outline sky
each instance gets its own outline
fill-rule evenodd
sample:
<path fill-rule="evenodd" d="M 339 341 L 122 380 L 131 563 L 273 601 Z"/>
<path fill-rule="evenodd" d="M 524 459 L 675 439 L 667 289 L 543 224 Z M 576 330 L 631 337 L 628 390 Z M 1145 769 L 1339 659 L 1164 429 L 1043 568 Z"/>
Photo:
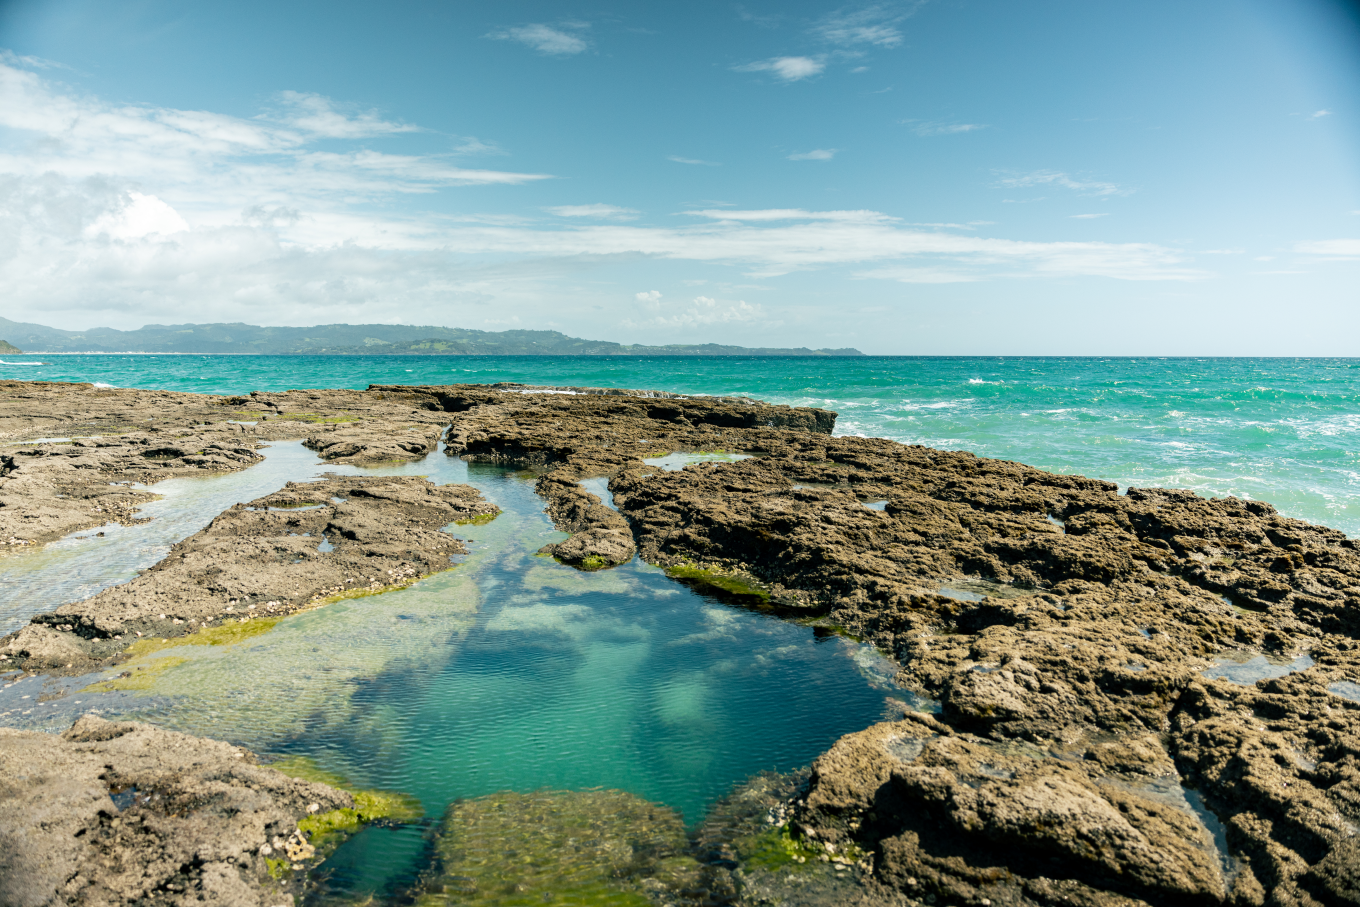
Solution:
<path fill-rule="evenodd" d="M 627 343 L 729 343 L 753 346 L 853 347 L 878 355 L 1360 355 L 1360 10 L 1338 0 L 1143 0 L 1139 2 L 940 0 L 842 5 L 813 2 L 371 2 L 0 0 L 0 311 L 8 318 L 66 328 L 233 321 L 270 325 L 378 322 L 499 330 L 528 327 Z"/>

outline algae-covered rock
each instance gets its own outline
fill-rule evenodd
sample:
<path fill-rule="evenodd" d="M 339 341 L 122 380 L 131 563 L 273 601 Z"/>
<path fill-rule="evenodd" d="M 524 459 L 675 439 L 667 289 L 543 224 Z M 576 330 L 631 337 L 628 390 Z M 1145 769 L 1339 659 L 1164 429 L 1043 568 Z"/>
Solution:
<path fill-rule="evenodd" d="M 444 817 L 435 847 L 438 872 L 416 902 L 423 907 L 439 905 L 477 905 L 481 907 L 552 904 L 603 907 L 646 905 L 663 893 L 693 889 L 702 866 L 690 856 L 682 818 L 668 808 L 613 789 L 578 792 L 544 791 L 525 794 L 506 792 L 452 803 Z"/>
<path fill-rule="evenodd" d="M 349 793 L 353 799 L 353 807 L 342 807 L 309 815 L 298 823 L 299 829 L 319 854 L 327 857 L 349 837 L 361 830 L 363 826 L 377 822 L 401 823 L 418 822 L 424 817 L 424 810 L 418 799 L 411 795 L 399 792 L 359 789 L 342 776 L 319 768 L 314 760 L 299 755 L 273 762 L 269 767 L 288 776 L 305 781 L 323 784 Z"/>

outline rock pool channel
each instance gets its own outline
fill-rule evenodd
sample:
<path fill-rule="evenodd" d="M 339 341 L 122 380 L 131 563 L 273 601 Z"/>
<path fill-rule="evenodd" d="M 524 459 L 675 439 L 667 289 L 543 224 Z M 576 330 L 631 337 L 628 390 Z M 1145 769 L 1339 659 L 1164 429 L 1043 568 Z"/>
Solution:
<path fill-rule="evenodd" d="M 219 510 L 271 488 L 323 473 L 425 475 L 438 484 L 469 483 L 504 512 L 490 523 L 449 528 L 469 541 L 470 552 L 456 568 L 397 591 L 340 602 L 281 620 L 268 631 L 229 645 L 176 645 L 99 675 L 10 683 L 0 694 L 0 725 L 59 730 L 87 711 L 247 745 L 265 758 L 304 757 L 357 788 L 404 792 L 417 798 L 429 820 L 438 820 L 453 802 L 501 792 L 617 789 L 672 808 L 690 825 L 745 778 L 764 770 L 787 771 L 807 764 L 842 735 L 900 713 L 910 695 L 891 685 L 892 665 L 866 646 L 711 597 L 639 561 L 599 572 L 582 572 L 535 554 L 543 545 L 567 537 L 552 527 L 529 474 L 434 454 L 401 467 L 369 469 L 322 464 L 296 443 L 269 447 L 265 463 L 233 476 L 199 480 L 192 495 L 157 486 L 165 516 L 197 507 L 204 525 Z M 323 867 L 335 889 L 382 898 L 401 895 L 430 864 L 427 826 L 369 827 L 340 848 Z M 126 579 L 164 540 L 148 535 L 159 520 L 121 533 L 148 533 L 138 558 L 106 538 L 82 543 L 107 546 L 107 557 L 0 560 L 4 588 L 39 590 L 50 570 L 53 591 L 6 605 L 31 614 L 70 599 L 71 592 Z M 91 570 L 83 580 L 69 575 L 76 562 Z"/>

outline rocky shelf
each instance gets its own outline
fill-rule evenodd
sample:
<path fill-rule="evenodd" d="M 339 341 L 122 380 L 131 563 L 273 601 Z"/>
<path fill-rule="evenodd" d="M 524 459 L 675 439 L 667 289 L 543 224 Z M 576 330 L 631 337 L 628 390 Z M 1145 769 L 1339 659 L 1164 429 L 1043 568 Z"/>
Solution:
<path fill-rule="evenodd" d="M 442 436 L 447 455 L 532 468 L 549 515 L 570 537 L 543 552 L 585 570 L 606 569 L 637 556 L 756 608 L 869 641 L 897 660 L 897 682 L 916 694 L 919 710 L 843 737 L 771 813 L 789 843 L 785 857 L 841 865 L 863 903 L 1165 905 L 1354 904 L 1360 892 L 1360 555 L 1343 533 L 1282 516 L 1267 504 L 1166 489 L 1119 489 L 1113 483 L 879 439 L 833 437 L 834 413 L 746 401 L 606 389 L 453 385 L 218 397 L 9 382 L 0 386 L 0 436 L 8 439 L 0 474 L 0 527 L 20 544 L 38 544 L 93 521 L 92 508 L 134 505 L 138 492 L 108 482 L 249 466 L 260 440 L 300 437 L 324 458 L 361 464 L 425 456 Z M 40 629 L 47 644 L 69 643 L 87 657 L 118 657 L 100 624 L 100 610 L 141 615 L 119 627 L 168 635 L 152 587 L 196 589 L 214 556 L 227 575 L 251 545 L 288 549 L 303 523 L 330 538 L 342 497 L 355 507 L 371 483 L 392 485 L 354 544 L 376 546 L 418 512 L 429 526 L 492 511 L 469 489 L 433 492 L 413 481 L 337 479 L 325 502 L 301 485 L 219 519 L 146 577 L 46 616 L 0 644 L 14 663 L 30 669 L 57 669 L 65 656 L 44 659 L 24 642 Z M 282 612 L 311 601 L 356 571 L 339 545 L 324 561 L 280 559 L 267 593 Z M 676 451 L 729 457 L 669 472 L 647 462 Z M 223 615 L 221 595 L 205 593 L 196 620 Z M 259 510 L 272 502 L 322 504 L 316 512 Z M 422 553 L 418 573 L 437 568 L 443 548 Z M 72 440 L 33 445 L 37 433 Z"/>

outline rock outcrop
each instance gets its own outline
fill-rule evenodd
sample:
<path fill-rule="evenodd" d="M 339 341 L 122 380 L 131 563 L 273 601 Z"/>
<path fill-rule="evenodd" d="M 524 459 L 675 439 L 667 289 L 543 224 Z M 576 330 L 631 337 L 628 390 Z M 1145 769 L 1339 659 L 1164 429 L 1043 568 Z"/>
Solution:
<path fill-rule="evenodd" d="M 0 381 L 0 546 L 39 546 L 75 531 L 113 523 L 130 524 L 141 520 L 136 508 L 155 498 L 154 488 L 141 488 L 168 478 L 235 471 L 263 461 L 259 449 L 268 441 L 301 440 L 326 460 L 338 463 L 372 464 L 417 459 L 432 450 L 447 420 L 442 415 L 381 393 L 335 390 L 219 396 L 40 382 Z"/>
<path fill-rule="evenodd" d="M 376 592 L 404 585 L 450 566 L 452 557 L 467 551 L 461 540 L 441 530 L 450 523 L 494 517 L 498 510 L 467 485 L 437 486 L 420 477 L 330 477 L 316 482 L 290 483 L 280 491 L 221 513 L 203 530 L 175 545 L 163 560 L 132 581 L 34 618 L 29 625 L 0 642 L 0 667 L 86 671 L 141 641 L 168 640 L 230 623 L 272 619 L 343 596 Z"/>
<path fill-rule="evenodd" d="M 68 904 L 232 905 L 236 907 L 269 907 L 293 903 L 305 875 L 297 871 L 315 864 L 316 851 L 298 825 L 309 816 L 354 807 L 350 794 L 322 784 L 298 780 L 258 764 L 252 753 L 229 744 L 180 734 L 137 723 L 115 723 L 87 715 L 62 736 L 0 728 L 0 903 L 10 907 L 45 907 Z"/>
<path fill-rule="evenodd" d="M 902 664 L 899 679 L 934 710 L 850 736 L 817 763 L 807 792 L 790 815 L 805 840 L 871 852 L 882 896 L 955 903 L 1354 904 L 1353 842 L 1360 813 L 1351 793 L 1353 765 L 1360 757 L 1360 556 L 1344 534 L 1281 516 L 1260 501 L 1206 500 L 1181 490 L 1119 489 L 1112 483 L 876 439 L 826 437 L 812 420 L 790 427 L 725 427 L 689 403 L 681 417 L 654 418 L 645 402 L 565 397 L 486 400 L 445 392 L 466 409 L 453 416 L 448 447 L 466 456 L 548 468 L 538 485 L 565 529 L 587 524 L 595 503 L 574 482 L 601 474 L 644 559 L 739 578 L 764 588 L 772 606 L 874 642 Z M 755 452 L 755 459 L 662 472 L 642 462 L 659 448 Z M 1303 666 L 1302 672 L 1248 686 L 1215 678 L 1209 669 L 1222 654 L 1258 655 L 1272 674 Z"/>
<path fill-rule="evenodd" d="M 850 859 L 866 902 L 915 904 L 1280 905 L 1354 904 L 1360 889 L 1360 552 L 1342 533 L 1281 516 L 1269 504 L 1162 489 L 1120 489 L 1108 481 L 1046 473 L 1020 464 L 872 439 L 831 436 L 835 414 L 745 401 L 591 389 L 453 386 L 251 395 L 259 419 L 251 438 L 303 437 L 322 454 L 361 463 L 428 452 L 432 427 L 447 425 L 447 454 L 534 469 L 550 516 L 572 536 L 550 552 L 586 569 L 606 568 L 637 555 L 678 572 L 746 591 L 748 603 L 876 644 L 902 665 L 897 681 L 917 694 L 921 710 L 845 737 L 815 764 L 806 787 L 779 810 L 791 855 Z M 753 458 L 663 471 L 645 461 L 674 451 L 744 453 Z M 159 570 L 183 589 L 210 586 L 206 566 L 171 569 L 174 553 Z M 115 620 L 155 592 L 149 584 L 90 619 Z M 78 636 L 75 622 L 48 615 L 32 626 Z M 355 543 L 376 545 L 392 526 L 384 525 Z M 221 618 L 223 584 L 206 599 Z M 582 486 L 586 479 L 607 482 L 608 497 Z"/>

